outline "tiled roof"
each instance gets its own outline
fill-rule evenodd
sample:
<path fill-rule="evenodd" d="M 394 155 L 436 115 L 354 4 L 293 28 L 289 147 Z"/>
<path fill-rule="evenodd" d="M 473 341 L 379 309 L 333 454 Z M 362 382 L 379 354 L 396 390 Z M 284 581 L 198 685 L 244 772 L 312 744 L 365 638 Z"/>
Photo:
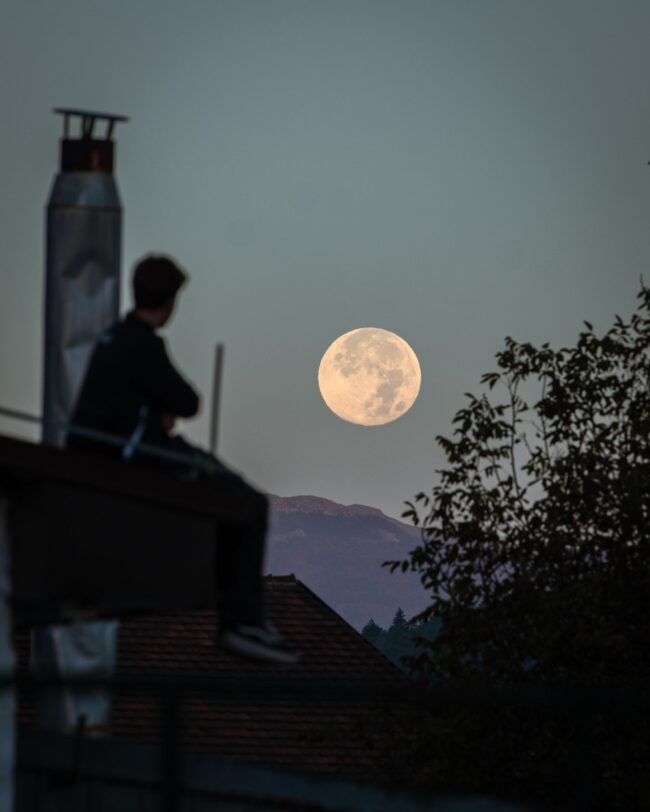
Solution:
<path fill-rule="evenodd" d="M 266 611 L 269 619 L 276 624 L 289 643 L 301 652 L 303 660 L 297 665 L 251 664 L 240 657 L 215 647 L 216 617 L 214 612 L 204 611 L 139 617 L 125 620 L 122 625 L 120 643 L 120 673 L 129 674 L 147 672 L 196 676 L 210 674 L 226 677 L 262 675 L 274 679 L 289 679 L 313 677 L 328 677 L 360 680 L 393 679 L 399 672 L 380 652 L 293 575 L 285 576 L 266 576 L 264 580 Z"/>
<path fill-rule="evenodd" d="M 275 623 L 289 643 L 303 654 L 299 665 L 277 665 L 248 661 L 215 646 L 217 619 L 214 612 L 188 612 L 124 619 L 120 632 L 118 675 L 136 677 L 155 676 L 231 680 L 261 679 L 277 684 L 303 683 L 311 679 L 338 682 L 404 684 L 405 678 L 385 657 L 294 576 L 268 576 L 264 579 L 267 617 Z M 183 749 L 192 752 L 208 752 L 219 757 L 304 770 L 335 772 L 356 777 L 372 777 L 372 766 L 360 734 L 353 733 L 359 706 L 332 700 L 305 697 L 245 700 L 204 695 L 186 699 L 181 709 Z M 157 699 L 142 694 L 116 697 L 112 727 L 114 736 L 143 741 L 159 740 L 162 720 Z"/>

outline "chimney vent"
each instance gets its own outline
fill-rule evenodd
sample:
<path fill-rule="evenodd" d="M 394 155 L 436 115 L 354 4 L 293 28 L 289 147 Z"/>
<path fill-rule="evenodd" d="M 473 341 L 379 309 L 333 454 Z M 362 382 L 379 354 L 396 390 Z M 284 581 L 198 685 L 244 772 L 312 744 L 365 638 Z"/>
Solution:
<path fill-rule="evenodd" d="M 114 166 L 114 148 L 113 133 L 116 122 L 127 122 L 128 118 L 124 116 L 65 108 L 55 108 L 54 112 L 63 116 L 63 137 L 60 142 L 60 172 L 98 172 L 112 174 Z M 71 122 L 78 123 L 78 133 L 76 137 L 71 135 Z M 103 137 L 98 131 L 103 129 Z"/>

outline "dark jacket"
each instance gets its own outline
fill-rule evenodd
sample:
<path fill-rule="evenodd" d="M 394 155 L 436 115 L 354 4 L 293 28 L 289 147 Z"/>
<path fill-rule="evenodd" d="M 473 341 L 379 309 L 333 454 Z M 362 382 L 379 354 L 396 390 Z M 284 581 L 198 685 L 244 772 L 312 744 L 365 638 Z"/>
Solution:
<path fill-rule="evenodd" d="M 169 445 L 169 438 L 162 425 L 161 415 L 167 413 L 186 418 L 195 415 L 199 408 L 199 398 L 196 392 L 174 367 L 169 359 L 163 339 L 148 325 L 132 312 L 101 335 L 93 351 L 72 417 L 72 429 L 68 435 L 67 447 L 98 451 L 114 455 L 124 456 L 124 450 L 134 441 L 165 447 Z M 122 447 L 100 443 L 74 433 L 74 426 L 117 435 L 125 440 Z"/>

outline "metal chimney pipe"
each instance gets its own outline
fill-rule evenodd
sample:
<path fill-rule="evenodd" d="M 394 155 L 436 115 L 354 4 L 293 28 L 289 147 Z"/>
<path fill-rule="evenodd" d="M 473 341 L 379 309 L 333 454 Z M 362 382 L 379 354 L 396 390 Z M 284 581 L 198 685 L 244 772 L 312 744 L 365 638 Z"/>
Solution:
<path fill-rule="evenodd" d="M 118 318 L 120 273 L 122 209 L 113 173 L 115 148 L 112 138 L 115 122 L 126 121 L 125 117 L 65 108 L 53 111 L 64 116 L 64 133 L 60 143 L 60 170 L 55 178 L 47 206 L 44 377 L 43 400 L 43 443 L 60 446 L 65 443 L 66 431 L 91 352 L 100 334 Z M 114 673 L 117 648 L 118 621 L 87 623 L 77 622 L 73 627 L 43 627 L 32 631 L 32 669 L 36 675 L 60 678 L 86 676 L 109 679 Z M 60 730 L 73 729 L 83 718 L 89 727 L 106 725 L 110 717 L 111 697 L 106 691 L 54 689 L 39 694 L 36 711 L 36 724 L 41 727 Z M 79 123 L 78 135 L 71 135 L 71 121 Z M 96 131 L 98 123 L 106 125 L 103 138 Z"/>
<path fill-rule="evenodd" d="M 122 210 L 114 172 L 115 143 L 112 139 L 115 123 L 129 121 L 126 117 L 58 107 L 54 112 L 64 117 L 64 133 L 60 143 L 60 170 L 54 180 L 47 206 L 43 413 L 44 422 L 43 443 L 60 446 L 65 442 L 65 424 L 69 421 L 91 350 L 100 334 L 118 318 L 119 304 Z M 71 121 L 80 123 L 77 136 L 71 134 Z M 103 138 L 96 132 L 98 124 L 105 127 Z"/>

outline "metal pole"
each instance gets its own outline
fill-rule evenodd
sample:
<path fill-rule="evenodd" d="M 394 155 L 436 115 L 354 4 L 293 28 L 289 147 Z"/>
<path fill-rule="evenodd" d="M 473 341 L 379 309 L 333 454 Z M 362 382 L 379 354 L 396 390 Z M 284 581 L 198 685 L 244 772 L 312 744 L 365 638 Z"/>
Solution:
<path fill-rule="evenodd" d="M 217 343 L 215 350 L 215 355 L 213 375 L 212 410 L 211 415 L 210 438 L 210 449 L 213 455 L 216 455 L 218 435 L 218 423 L 220 403 L 222 369 L 223 365 L 224 347 L 223 343 Z"/>
<path fill-rule="evenodd" d="M 181 805 L 181 748 L 180 691 L 171 686 L 161 695 L 160 700 L 163 705 L 165 724 L 165 736 L 161 750 L 162 762 L 161 786 L 162 800 L 161 809 L 165 812 L 178 812 Z"/>

